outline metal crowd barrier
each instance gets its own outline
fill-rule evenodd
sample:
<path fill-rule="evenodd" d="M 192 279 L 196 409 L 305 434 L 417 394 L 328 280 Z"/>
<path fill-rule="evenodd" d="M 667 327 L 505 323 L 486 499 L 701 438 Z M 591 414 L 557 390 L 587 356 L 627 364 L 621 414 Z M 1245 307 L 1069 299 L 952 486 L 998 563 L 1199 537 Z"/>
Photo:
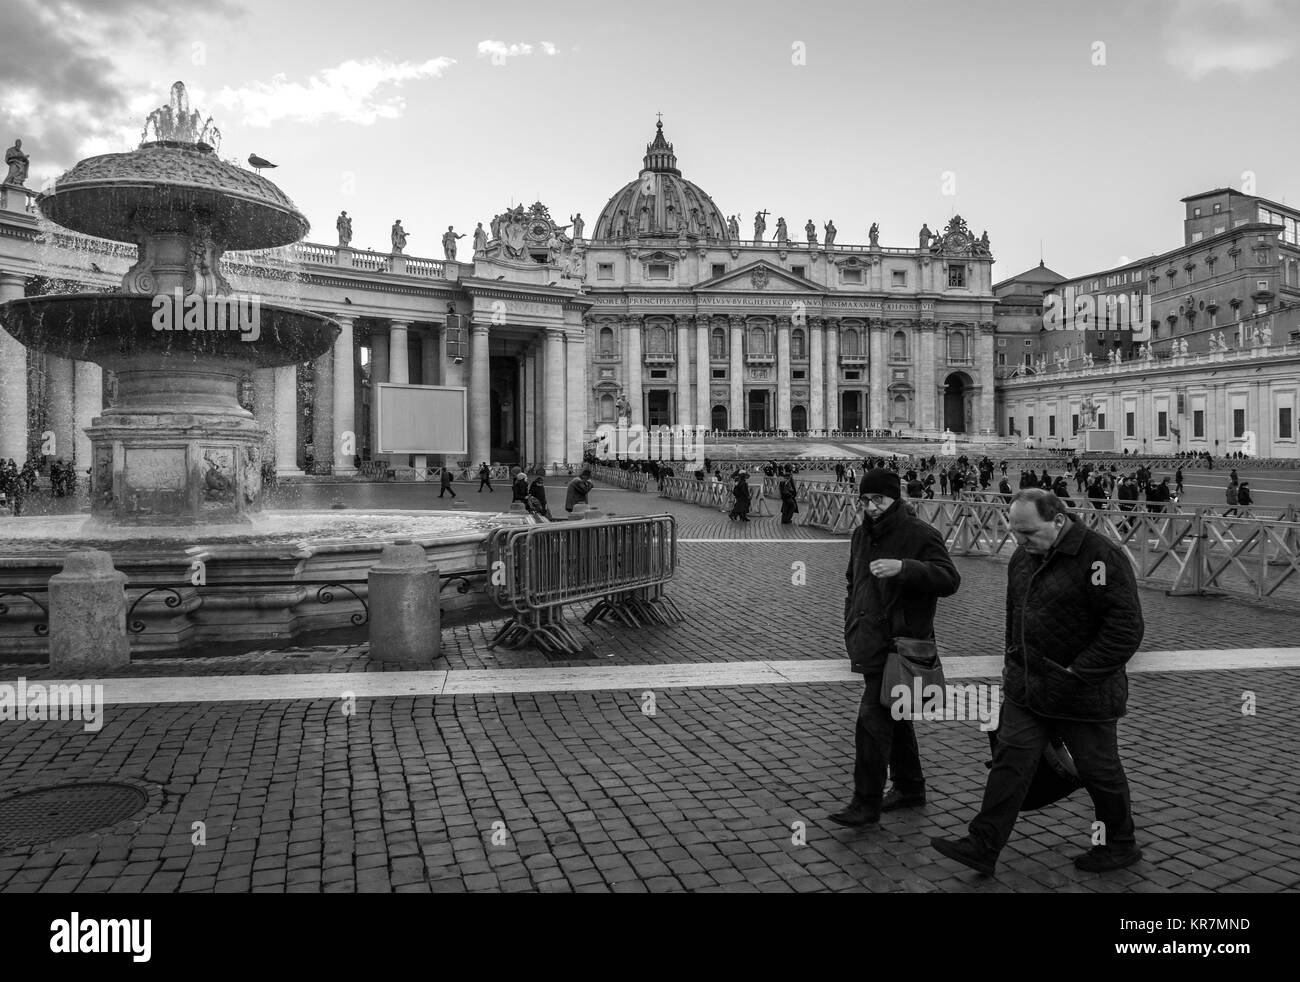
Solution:
<path fill-rule="evenodd" d="M 666 515 L 622 519 L 588 520 L 494 529 L 487 541 L 489 579 L 488 594 L 498 606 L 514 612 L 487 646 L 515 648 L 530 641 L 545 653 L 578 654 L 583 646 L 564 621 L 564 606 L 593 600 L 598 601 L 583 619 L 586 624 L 607 618 L 631 627 L 685 620 L 663 588 L 675 574 L 678 561 L 675 519 Z"/>
<path fill-rule="evenodd" d="M 594 478 L 604 483 L 634 491 L 641 492 L 647 491 L 653 478 L 649 473 L 624 469 L 602 465 L 589 465 Z"/>
<path fill-rule="evenodd" d="M 728 513 L 734 508 L 735 500 L 732 481 L 717 482 L 673 477 L 660 479 L 660 497 L 668 498 L 719 510 Z M 763 516 L 773 514 L 767 504 L 768 496 L 766 489 L 769 479 L 755 478 L 749 482 L 751 497 L 750 516 Z"/>

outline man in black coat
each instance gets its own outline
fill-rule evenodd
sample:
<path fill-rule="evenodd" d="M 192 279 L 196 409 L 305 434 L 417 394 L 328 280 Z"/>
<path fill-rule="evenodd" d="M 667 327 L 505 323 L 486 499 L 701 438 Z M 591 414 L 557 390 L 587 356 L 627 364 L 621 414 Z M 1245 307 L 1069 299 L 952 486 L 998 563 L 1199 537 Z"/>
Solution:
<path fill-rule="evenodd" d="M 901 498 L 899 475 L 876 468 L 865 473 L 859 488 L 865 511 L 862 525 L 853 535 L 847 576 L 848 590 L 845 605 L 845 641 L 853 672 L 864 675 L 864 687 L 855 727 L 854 798 L 844 810 L 828 816 L 838 824 L 858 828 L 878 824 L 882 812 L 925 804 L 925 785 L 912 721 L 894 718 L 889 707 L 881 704 L 881 691 L 886 658 L 895 637 L 931 639 L 938 598 L 955 594 L 961 582 L 938 530 L 919 518 Z M 887 767 L 895 787 L 884 795 Z"/>
<path fill-rule="evenodd" d="M 1072 755 L 1080 778 L 1093 800 L 1096 817 L 1104 833 L 1098 845 L 1075 858 L 1075 866 L 1093 873 L 1123 868 L 1141 859 L 1131 814 L 1129 787 L 1118 752 L 1117 721 L 1126 711 L 1128 684 L 1124 666 L 1138 649 L 1145 630 L 1132 564 L 1125 553 L 1107 538 L 1073 520 L 1057 496 L 1036 488 L 1016 494 L 1010 510 L 1010 526 L 1019 544 L 1008 568 L 1003 701 L 997 745 L 981 808 L 963 839 L 933 838 L 931 843 L 940 853 L 982 873 L 990 874 L 1014 827 L 1022 803 L 1049 739 L 1058 735 Z"/>

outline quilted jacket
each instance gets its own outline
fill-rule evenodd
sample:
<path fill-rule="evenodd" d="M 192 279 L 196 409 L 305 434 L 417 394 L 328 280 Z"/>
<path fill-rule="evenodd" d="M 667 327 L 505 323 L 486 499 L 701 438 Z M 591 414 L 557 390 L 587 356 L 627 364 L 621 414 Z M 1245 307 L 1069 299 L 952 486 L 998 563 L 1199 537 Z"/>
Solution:
<path fill-rule="evenodd" d="M 1125 552 L 1103 536 L 1074 521 L 1044 558 L 1018 548 L 1010 562 L 1007 587 L 1004 680 L 1004 697 L 1040 715 L 1071 720 L 1100 721 L 1117 719 L 1126 712 L 1128 685 L 1124 667 L 1140 645 L 1145 630 L 1133 567 Z"/>
<path fill-rule="evenodd" d="M 938 598 L 956 594 L 961 579 L 947 552 L 941 532 L 917 516 L 911 507 L 900 499 L 879 520 L 866 519 L 852 537 L 850 561 L 847 572 L 848 590 L 845 605 L 845 641 L 853 672 L 866 675 L 882 673 L 894 636 L 933 639 L 933 623 Z M 876 559 L 902 559 L 902 571 L 894 577 L 879 578 L 870 573 L 869 564 Z"/>

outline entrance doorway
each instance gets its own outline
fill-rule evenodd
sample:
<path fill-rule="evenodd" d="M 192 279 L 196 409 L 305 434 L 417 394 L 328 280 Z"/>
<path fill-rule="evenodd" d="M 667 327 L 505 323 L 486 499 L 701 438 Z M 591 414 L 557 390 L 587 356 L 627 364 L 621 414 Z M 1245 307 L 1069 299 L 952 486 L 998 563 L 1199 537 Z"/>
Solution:
<path fill-rule="evenodd" d="M 647 395 L 647 422 L 649 426 L 671 426 L 670 406 L 671 400 L 671 393 L 667 390 L 650 390 Z"/>
<path fill-rule="evenodd" d="M 493 459 L 505 463 L 516 463 L 521 461 L 523 425 L 523 402 L 519 389 L 519 359 L 512 356 L 492 356 L 489 361 L 490 379 L 490 437 Z"/>
<path fill-rule="evenodd" d="M 953 372 L 945 378 L 944 399 L 944 427 L 954 433 L 965 433 L 973 430 L 973 381 L 965 372 Z"/>
<path fill-rule="evenodd" d="M 841 396 L 841 429 L 853 431 L 865 429 L 862 408 L 862 392 L 843 392 Z"/>
<path fill-rule="evenodd" d="M 769 393 L 765 390 L 750 390 L 748 394 L 748 410 L 749 420 L 748 429 L 752 431 L 765 431 L 770 429 L 769 420 Z"/>
<path fill-rule="evenodd" d="M 806 432 L 808 428 L 807 421 L 807 409 L 803 406 L 793 406 L 791 413 L 791 427 L 794 432 Z"/>
<path fill-rule="evenodd" d="M 728 427 L 728 409 L 724 406 L 719 405 L 712 407 L 711 413 L 711 428 L 716 431 L 725 431 Z"/>

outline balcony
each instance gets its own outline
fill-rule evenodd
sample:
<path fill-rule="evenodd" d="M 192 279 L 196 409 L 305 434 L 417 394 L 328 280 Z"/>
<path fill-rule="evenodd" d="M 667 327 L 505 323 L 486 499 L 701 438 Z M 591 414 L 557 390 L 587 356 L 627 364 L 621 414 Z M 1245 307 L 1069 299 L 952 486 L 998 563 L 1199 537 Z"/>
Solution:
<path fill-rule="evenodd" d="M 839 359 L 842 366 L 867 366 L 869 362 L 869 356 L 861 354 L 850 354 L 852 355 L 841 354 Z"/>
<path fill-rule="evenodd" d="M 644 352 L 643 360 L 646 365 L 663 366 L 673 366 L 676 362 L 676 356 L 670 352 Z"/>
<path fill-rule="evenodd" d="M 762 365 L 769 366 L 774 364 L 775 360 L 775 356 L 769 353 L 755 352 L 747 352 L 745 358 L 746 364 L 753 365 Z"/>

